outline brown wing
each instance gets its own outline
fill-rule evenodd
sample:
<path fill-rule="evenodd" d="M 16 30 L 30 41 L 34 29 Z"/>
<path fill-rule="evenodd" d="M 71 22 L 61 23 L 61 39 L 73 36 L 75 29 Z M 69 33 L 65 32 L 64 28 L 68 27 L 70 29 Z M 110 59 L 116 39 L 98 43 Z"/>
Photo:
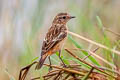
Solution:
<path fill-rule="evenodd" d="M 50 28 L 43 42 L 42 49 L 41 56 L 47 52 L 52 48 L 58 43 L 62 40 L 67 36 L 67 34 L 66 30 L 67 30 L 65 26 L 63 25 L 59 27 L 58 26 L 52 27 Z"/>

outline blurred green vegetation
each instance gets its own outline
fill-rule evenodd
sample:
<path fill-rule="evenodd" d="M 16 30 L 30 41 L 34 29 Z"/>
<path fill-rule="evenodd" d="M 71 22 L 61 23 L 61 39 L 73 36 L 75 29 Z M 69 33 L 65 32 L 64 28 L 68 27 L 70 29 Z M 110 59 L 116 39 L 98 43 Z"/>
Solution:
<path fill-rule="evenodd" d="M 105 45 L 110 48 L 114 48 L 115 49 L 120 50 L 120 40 L 119 36 L 117 36 L 109 32 L 104 29 L 105 28 L 109 29 L 116 33 L 120 34 L 120 10 L 119 6 L 120 4 L 120 0 L 0 0 L 0 70 L 1 68 L 0 76 L 1 80 L 17 80 L 18 78 L 19 72 L 21 68 L 31 63 L 35 60 L 39 60 L 41 47 L 42 45 L 42 41 L 47 30 L 51 25 L 53 19 L 56 14 L 60 12 L 67 12 L 71 14 L 72 15 L 76 16 L 76 19 L 69 21 L 67 25 L 70 31 L 71 31 L 86 37 L 87 38 L 97 42 Z M 78 48 L 88 50 L 93 50 L 97 47 L 96 46 L 76 38 L 73 39 L 70 35 L 69 35 L 64 47 L 65 48 L 71 49 Z M 109 51 L 100 48 L 96 53 L 111 63 L 117 65 L 120 69 L 119 55 L 117 55 Z M 66 64 L 75 63 L 75 62 L 81 64 L 84 68 L 89 68 L 89 67 L 73 58 L 68 55 L 66 51 L 62 50 L 62 57 Z M 29 78 L 34 77 L 41 76 L 47 73 L 48 69 L 47 67 L 43 67 L 40 71 L 35 71 L 33 67 L 29 73 L 26 80 L 29 80 Z M 112 67 L 97 59 L 93 57 L 89 57 L 86 61 L 90 62 L 98 66 L 103 66 L 112 69 Z M 57 55 L 52 55 L 52 64 L 56 64 L 58 65 L 61 63 Z M 86 52 L 74 51 L 78 57 L 82 58 L 89 54 Z M 48 60 L 46 60 L 46 63 L 48 63 Z"/>

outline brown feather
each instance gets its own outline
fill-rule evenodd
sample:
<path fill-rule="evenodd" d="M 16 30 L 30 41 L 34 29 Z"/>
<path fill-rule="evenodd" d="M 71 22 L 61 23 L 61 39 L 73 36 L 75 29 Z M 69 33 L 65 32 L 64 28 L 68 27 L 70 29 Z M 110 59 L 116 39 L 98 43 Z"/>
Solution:
<path fill-rule="evenodd" d="M 66 23 L 71 19 L 69 14 L 65 13 L 59 13 L 54 19 L 52 25 L 48 31 L 45 38 L 43 42 L 41 54 L 41 58 L 39 62 L 36 67 L 36 69 L 40 69 L 42 66 L 44 62 L 47 57 L 48 56 L 49 56 L 54 53 L 61 49 L 61 48 L 63 44 L 65 39 L 66 39 L 67 35 L 67 30 Z"/>
<path fill-rule="evenodd" d="M 46 59 L 48 55 L 49 54 L 46 54 L 42 56 L 41 57 L 36 67 L 35 66 L 35 70 L 36 70 L 40 69 L 43 65 L 43 64 Z"/>
<path fill-rule="evenodd" d="M 64 38 L 67 37 L 67 28 L 64 25 L 55 26 L 54 28 L 53 27 L 50 28 L 45 38 L 45 40 L 43 41 L 43 46 L 42 46 L 42 53 L 41 53 L 41 57 L 43 54 L 46 54 L 50 49 L 54 48 L 55 44 L 59 43 L 60 41 L 62 41 Z M 62 34 L 61 33 L 62 33 Z M 61 35 L 60 35 L 61 34 Z"/>

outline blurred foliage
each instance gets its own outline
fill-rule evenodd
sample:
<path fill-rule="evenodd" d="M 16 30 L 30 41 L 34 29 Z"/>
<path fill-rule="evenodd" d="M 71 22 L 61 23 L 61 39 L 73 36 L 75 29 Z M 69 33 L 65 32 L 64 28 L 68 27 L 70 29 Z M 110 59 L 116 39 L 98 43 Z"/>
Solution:
<path fill-rule="evenodd" d="M 120 0 L 0 0 L 0 69 L 2 69 L 1 73 L 0 71 L 0 76 L 1 80 L 9 80 L 9 76 L 10 74 L 11 75 L 13 79 L 18 79 L 19 70 L 24 66 L 28 64 L 37 59 L 37 61 L 40 55 L 40 51 L 42 43 L 42 41 L 47 30 L 50 26 L 55 15 L 60 12 L 67 12 L 71 14 L 72 15 L 76 16 L 76 19 L 72 20 L 67 24 L 70 31 L 74 32 L 100 43 L 105 45 L 111 48 L 116 48 L 114 49 L 120 50 L 120 38 L 117 36 L 111 33 L 104 30 L 103 27 L 108 28 L 114 32 L 119 33 L 120 35 L 120 14 L 119 16 L 120 10 L 119 6 L 120 4 Z M 73 40 L 69 37 L 67 41 L 66 40 L 65 48 L 75 48 L 75 47 L 79 48 L 86 49 L 90 48 L 90 50 L 92 50 L 97 46 L 94 46 L 90 47 L 90 44 L 76 38 Z M 109 51 L 103 49 L 99 49 L 96 53 L 103 57 L 111 63 L 112 63 L 120 67 L 119 63 L 120 64 L 118 55 L 113 55 L 113 53 Z M 80 64 L 83 65 L 86 65 L 79 62 L 78 62 L 72 58 L 63 50 L 62 53 L 62 57 L 67 64 L 69 64 L 71 60 L 75 61 Z M 32 70 L 29 74 L 27 79 L 29 80 L 29 77 L 32 76 L 40 75 L 40 76 L 44 75 L 43 71 L 49 70 L 45 67 L 40 70 L 40 71 L 36 72 Z M 111 68 L 111 66 L 109 66 L 102 62 L 94 58 L 90 57 L 88 61 L 91 61 L 93 64 L 105 66 L 109 68 Z M 52 63 L 55 64 L 60 64 L 60 61 L 56 55 L 52 55 Z M 76 54 L 80 56 L 81 58 L 88 54 L 89 53 L 76 51 Z M 4 72 L 5 68 L 9 71 L 9 75 Z M 84 53 L 85 55 L 82 54 Z M 48 62 L 47 60 L 46 63 Z"/>

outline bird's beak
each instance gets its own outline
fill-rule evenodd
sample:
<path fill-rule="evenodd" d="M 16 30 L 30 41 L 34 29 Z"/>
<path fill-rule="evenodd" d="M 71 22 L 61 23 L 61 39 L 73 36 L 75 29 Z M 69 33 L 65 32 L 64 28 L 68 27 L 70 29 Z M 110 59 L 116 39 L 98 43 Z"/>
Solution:
<path fill-rule="evenodd" d="M 75 18 L 75 16 L 70 16 L 70 19 Z"/>

